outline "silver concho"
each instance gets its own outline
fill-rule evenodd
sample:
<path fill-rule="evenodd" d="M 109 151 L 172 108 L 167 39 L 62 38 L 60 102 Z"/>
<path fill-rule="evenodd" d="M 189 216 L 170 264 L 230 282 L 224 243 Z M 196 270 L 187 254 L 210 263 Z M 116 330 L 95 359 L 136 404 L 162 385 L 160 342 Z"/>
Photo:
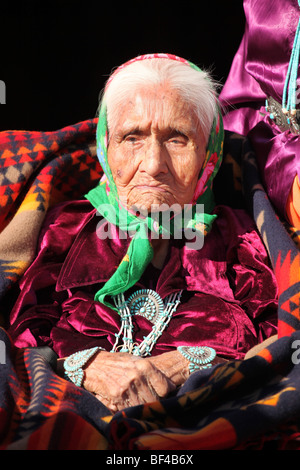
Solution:
<path fill-rule="evenodd" d="M 266 101 L 266 112 L 270 113 L 270 117 L 280 129 L 283 132 L 289 130 L 295 134 L 300 134 L 300 110 L 298 109 L 295 116 L 291 116 L 290 113 L 286 114 L 283 113 L 282 107 L 273 97 L 269 97 Z"/>
<path fill-rule="evenodd" d="M 144 317 L 154 324 L 159 316 L 163 314 L 164 309 L 164 305 L 162 300 L 160 296 L 154 291 L 150 289 L 143 289 L 136 292 L 129 297 L 127 301 L 128 306 L 132 315 L 140 315 Z"/>

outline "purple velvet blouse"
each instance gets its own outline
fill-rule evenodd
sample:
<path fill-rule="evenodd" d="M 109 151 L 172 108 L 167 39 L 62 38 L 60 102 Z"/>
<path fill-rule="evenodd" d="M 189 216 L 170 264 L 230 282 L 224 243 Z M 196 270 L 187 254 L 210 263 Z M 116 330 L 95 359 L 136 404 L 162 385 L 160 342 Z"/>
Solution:
<path fill-rule="evenodd" d="M 154 348 L 153 355 L 172 350 L 179 345 L 207 345 L 216 349 L 218 355 L 228 358 L 242 359 L 247 350 L 267 337 L 277 332 L 277 288 L 275 278 L 268 262 L 268 256 L 249 216 L 243 211 L 220 206 L 216 210 L 218 217 L 214 223 L 212 231 L 206 236 L 203 248 L 197 251 L 185 248 L 183 240 L 171 240 L 169 251 L 163 270 L 158 270 L 150 264 L 140 281 L 126 295 L 142 288 L 154 288 L 163 299 L 169 294 L 183 289 L 182 300 L 171 321 Z M 20 294 L 11 315 L 9 332 L 17 347 L 51 346 L 60 357 L 64 357 L 76 351 L 98 345 L 110 350 L 115 341 L 115 334 L 119 331 L 120 321 L 118 313 L 94 300 L 94 294 L 111 276 L 126 252 L 129 240 L 121 240 L 115 227 L 111 227 L 115 237 L 102 240 L 97 237 L 96 228 L 101 219 L 87 200 L 60 204 L 50 211 L 41 234 L 38 253 L 34 261 L 23 277 L 20 286 Z M 135 316 L 135 339 L 140 342 L 151 330 L 151 323 L 142 316 Z"/>
<path fill-rule="evenodd" d="M 248 136 L 256 153 L 262 177 L 268 196 L 281 216 L 286 217 L 286 207 L 287 199 L 296 175 L 300 178 L 300 135 L 294 134 L 288 131 L 282 131 L 275 123 L 265 109 L 265 100 L 271 97 L 281 104 L 285 81 L 299 17 L 299 8 L 297 0 L 244 0 L 244 8 L 246 21 L 245 32 L 238 50 L 234 58 L 230 72 L 220 96 L 221 105 L 227 109 L 224 118 L 224 129 Z"/>

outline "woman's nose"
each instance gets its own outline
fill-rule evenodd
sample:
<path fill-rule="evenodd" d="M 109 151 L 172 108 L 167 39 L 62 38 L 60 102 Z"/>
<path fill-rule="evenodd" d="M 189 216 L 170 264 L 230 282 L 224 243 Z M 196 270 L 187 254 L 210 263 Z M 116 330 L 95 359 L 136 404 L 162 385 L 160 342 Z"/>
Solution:
<path fill-rule="evenodd" d="M 168 173 L 167 160 L 167 151 L 163 144 L 158 139 L 152 139 L 146 147 L 143 154 L 140 165 L 140 171 L 144 171 L 153 177 L 161 173 Z"/>

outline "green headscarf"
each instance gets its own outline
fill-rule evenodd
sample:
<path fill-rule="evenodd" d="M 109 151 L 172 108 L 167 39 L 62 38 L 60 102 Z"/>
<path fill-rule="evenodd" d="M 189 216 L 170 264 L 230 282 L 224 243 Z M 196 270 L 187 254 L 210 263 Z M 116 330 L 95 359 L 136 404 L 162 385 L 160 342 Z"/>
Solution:
<path fill-rule="evenodd" d="M 110 222 L 126 233 L 133 231 L 134 235 L 129 245 L 127 253 L 112 276 L 95 295 L 95 300 L 114 308 L 114 306 L 107 302 L 106 297 L 123 293 L 136 284 L 153 257 L 153 250 L 149 236 L 149 231 L 162 235 L 168 232 L 171 236 L 175 226 L 171 224 L 167 228 L 160 224 L 149 215 L 144 218 L 130 212 L 122 206 L 112 174 L 108 164 L 107 155 L 108 140 L 106 107 L 103 102 L 100 110 L 96 136 L 97 146 L 97 154 L 104 173 L 99 185 L 89 192 L 86 197 L 97 210 Z M 214 120 L 208 141 L 206 158 L 199 176 L 192 204 L 195 209 L 198 204 L 204 204 L 205 212 L 197 213 L 197 209 L 190 211 L 190 216 L 188 220 L 184 217 L 185 227 L 200 232 L 205 235 L 211 228 L 213 222 L 217 216 L 211 214 L 214 207 L 214 200 L 212 190 L 212 181 L 220 166 L 222 158 L 224 133 L 222 117 L 220 110 Z M 136 58 L 124 64 L 116 70 L 109 80 L 110 81 L 119 70 L 138 60 L 158 58 L 165 58 L 171 60 L 176 60 L 189 65 L 196 70 L 201 70 L 190 62 L 177 56 L 166 54 L 147 54 Z"/>

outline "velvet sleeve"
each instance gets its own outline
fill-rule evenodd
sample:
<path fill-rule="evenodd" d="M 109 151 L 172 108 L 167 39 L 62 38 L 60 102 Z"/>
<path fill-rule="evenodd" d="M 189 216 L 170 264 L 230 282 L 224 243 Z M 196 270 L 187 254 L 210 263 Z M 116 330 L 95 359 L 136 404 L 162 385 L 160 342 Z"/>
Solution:
<path fill-rule="evenodd" d="M 40 234 L 37 250 L 37 254 L 33 262 L 23 276 L 19 285 L 20 293 L 10 315 L 10 325 L 8 331 L 17 347 L 37 347 L 48 346 L 52 348 L 51 330 L 61 317 L 61 305 L 65 294 L 57 292 L 55 288 L 58 277 L 65 258 L 81 227 L 93 214 L 90 204 L 86 201 L 76 201 L 76 203 L 61 203 L 49 211 Z"/>

